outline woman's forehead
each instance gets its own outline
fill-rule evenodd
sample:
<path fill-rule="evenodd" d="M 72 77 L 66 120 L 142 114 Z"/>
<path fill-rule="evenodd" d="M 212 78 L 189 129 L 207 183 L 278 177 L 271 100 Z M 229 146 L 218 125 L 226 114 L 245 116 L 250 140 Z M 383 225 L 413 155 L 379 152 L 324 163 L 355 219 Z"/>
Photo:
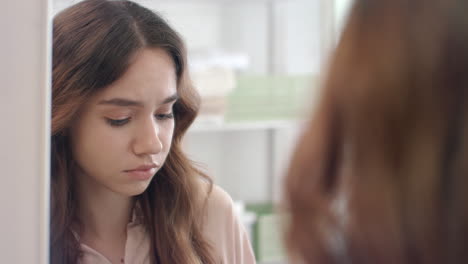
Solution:
<path fill-rule="evenodd" d="M 103 100 L 110 100 L 118 98 L 134 101 L 160 103 L 166 99 L 177 94 L 177 83 L 174 65 L 170 56 L 163 49 L 144 49 L 136 55 L 134 62 L 130 65 L 127 71 L 116 81 L 107 87 L 101 92 L 96 95 L 95 100 L 96 103 Z"/>

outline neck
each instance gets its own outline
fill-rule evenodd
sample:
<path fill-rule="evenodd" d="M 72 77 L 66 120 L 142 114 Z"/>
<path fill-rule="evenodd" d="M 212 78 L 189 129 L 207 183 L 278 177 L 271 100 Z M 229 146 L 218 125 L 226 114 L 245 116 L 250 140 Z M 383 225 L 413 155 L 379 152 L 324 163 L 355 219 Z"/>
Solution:
<path fill-rule="evenodd" d="M 82 227 L 80 237 L 84 240 L 115 241 L 125 239 L 127 226 L 131 219 L 134 203 L 134 199 L 111 191 L 105 188 L 96 188 L 92 185 L 82 182 L 78 184 L 78 197 L 79 205 L 78 216 Z"/>

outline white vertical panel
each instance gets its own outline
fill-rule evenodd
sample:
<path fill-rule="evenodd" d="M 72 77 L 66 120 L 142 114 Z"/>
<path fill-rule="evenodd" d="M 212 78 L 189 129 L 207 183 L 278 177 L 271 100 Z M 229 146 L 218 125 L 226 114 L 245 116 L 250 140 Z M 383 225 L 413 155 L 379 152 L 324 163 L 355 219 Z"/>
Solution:
<path fill-rule="evenodd" d="M 269 50 L 270 45 L 269 40 L 269 13 L 267 2 L 261 1 L 245 1 L 239 2 L 233 1 L 231 2 L 227 1 L 221 11 L 222 15 L 221 26 L 221 43 L 226 50 L 232 52 L 242 52 L 248 54 L 250 61 L 250 65 L 249 72 L 253 73 L 262 74 L 268 73 L 270 65 Z"/>
<path fill-rule="evenodd" d="M 326 67 L 328 64 L 329 57 L 331 53 L 335 47 L 337 37 L 335 33 L 336 32 L 335 17 L 335 0 L 331 1 L 332 0 L 320 0 L 321 4 L 320 6 L 321 24 L 321 43 L 322 63 L 322 67 L 325 67 L 325 71 L 322 71 L 322 74 L 326 72 Z"/>
<path fill-rule="evenodd" d="M 220 37 L 220 4 L 218 0 L 210 1 L 193 1 L 153 0 L 132 0 L 145 7 L 157 12 L 164 17 L 175 30 L 181 34 L 190 52 L 191 51 L 205 51 L 211 48 L 215 48 L 219 47 Z M 53 0 L 58 2 L 62 2 L 67 0 Z"/>
<path fill-rule="evenodd" d="M 341 33 L 346 22 L 347 21 L 349 12 L 353 3 L 353 0 L 335 0 L 334 10 L 334 14 L 335 24 L 336 25 L 335 29 L 335 33 L 337 36 L 337 39 Z"/>
<path fill-rule="evenodd" d="M 312 73 L 316 74 L 320 73 L 322 58 L 320 47 L 322 38 L 321 31 L 321 0 L 291 0 L 289 1 L 279 1 L 276 5 L 276 12 L 275 27 L 277 32 L 275 41 L 277 50 L 275 50 L 278 61 L 276 61 L 278 72 L 290 74 L 303 74 Z"/>
<path fill-rule="evenodd" d="M 0 243 L 1 263 L 29 264 L 33 263 L 48 264 L 49 155 L 50 121 L 50 25 L 49 16 L 50 2 L 46 0 L 24 0 L 18 1 L 6 0 L 0 9 L 1 40 L 0 45 L 0 78 L 1 82 L 0 91 L 0 154 L 1 176 L 2 181 L 0 185 L 0 214 L 1 218 L 0 233 Z"/>

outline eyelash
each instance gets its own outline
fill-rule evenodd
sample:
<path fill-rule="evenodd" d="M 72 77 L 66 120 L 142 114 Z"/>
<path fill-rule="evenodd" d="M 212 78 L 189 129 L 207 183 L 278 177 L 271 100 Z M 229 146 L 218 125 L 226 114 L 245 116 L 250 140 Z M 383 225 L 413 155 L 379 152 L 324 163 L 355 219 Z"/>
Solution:
<path fill-rule="evenodd" d="M 108 124 L 114 127 L 120 127 L 128 123 L 131 119 L 130 116 L 129 118 L 121 119 L 113 119 L 107 118 L 107 120 Z M 155 119 L 163 121 L 175 118 L 173 113 L 168 113 L 170 114 L 159 114 L 154 116 L 155 118 Z"/>
<path fill-rule="evenodd" d="M 130 121 L 131 118 L 119 119 L 113 119 L 107 118 L 107 121 L 109 125 L 114 127 L 118 127 L 122 126 L 126 124 Z"/>
<path fill-rule="evenodd" d="M 159 120 L 165 120 L 172 119 L 174 118 L 174 114 L 173 113 L 170 113 L 166 114 L 161 114 L 155 115 L 155 118 Z"/>

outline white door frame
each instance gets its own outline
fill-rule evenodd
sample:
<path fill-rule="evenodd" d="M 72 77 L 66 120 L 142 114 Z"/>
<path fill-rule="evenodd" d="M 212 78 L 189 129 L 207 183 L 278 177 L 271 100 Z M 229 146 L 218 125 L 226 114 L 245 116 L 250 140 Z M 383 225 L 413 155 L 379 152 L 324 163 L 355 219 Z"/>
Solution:
<path fill-rule="evenodd" d="M 50 179 L 49 175 L 50 151 L 50 109 L 51 43 L 51 0 L 6 0 L 0 9 L 1 40 L 0 45 L 0 132 L 0 163 L 1 173 L 0 196 L 0 215 L 2 219 L 0 227 L 0 250 L 2 263 L 48 264 L 49 241 L 49 199 Z"/>

